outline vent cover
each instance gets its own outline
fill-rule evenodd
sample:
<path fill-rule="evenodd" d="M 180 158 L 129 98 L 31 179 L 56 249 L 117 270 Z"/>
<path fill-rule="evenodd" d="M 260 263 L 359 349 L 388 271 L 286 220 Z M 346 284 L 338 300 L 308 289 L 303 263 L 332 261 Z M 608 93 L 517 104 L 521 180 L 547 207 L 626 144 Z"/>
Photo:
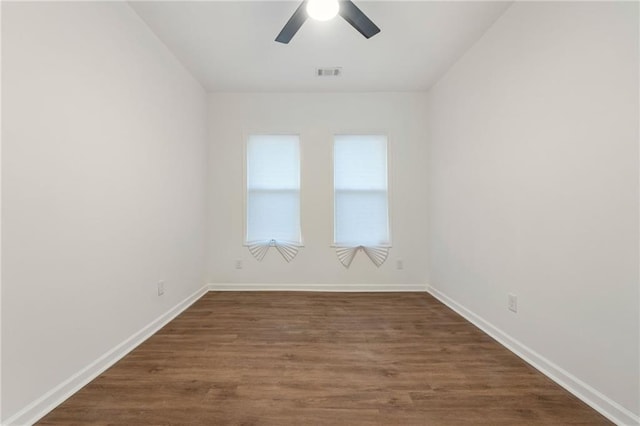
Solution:
<path fill-rule="evenodd" d="M 337 77 L 341 75 L 342 73 L 342 68 L 340 67 L 334 67 L 330 68 L 317 68 L 316 71 L 316 76 L 321 77 Z"/>

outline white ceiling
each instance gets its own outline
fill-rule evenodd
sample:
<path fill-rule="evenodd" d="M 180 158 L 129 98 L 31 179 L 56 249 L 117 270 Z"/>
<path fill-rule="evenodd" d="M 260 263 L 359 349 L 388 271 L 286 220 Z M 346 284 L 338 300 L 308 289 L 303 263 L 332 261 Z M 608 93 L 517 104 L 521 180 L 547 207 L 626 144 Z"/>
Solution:
<path fill-rule="evenodd" d="M 455 1 L 356 1 L 356 5 L 382 29 L 381 33 L 367 40 L 339 16 L 328 22 L 317 22 L 309 18 L 287 46 L 273 40 L 300 3 L 290 1 L 148 1 L 129 2 L 140 16 L 208 91 L 403 91 L 426 90 L 476 41 L 509 6 L 511 2 Z M 315 68 L 343 66 L 343 75 L 337 78 L 315 77 Z"/>

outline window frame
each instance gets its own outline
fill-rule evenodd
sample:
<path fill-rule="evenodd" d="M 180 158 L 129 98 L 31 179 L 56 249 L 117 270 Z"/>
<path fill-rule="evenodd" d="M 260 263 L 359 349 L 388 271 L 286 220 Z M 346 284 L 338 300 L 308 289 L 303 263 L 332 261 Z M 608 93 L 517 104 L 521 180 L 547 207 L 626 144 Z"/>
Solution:
<path fill-rule="evenodd" d="M 394 181 L 392 171 L 392 152 L 391 148 L 392 142 L 392 137 L 388 131 L 367 131 L 363 132 L 354 131 L 336 132 L 332 133 L 331 150 L 331 200 L 332 234 L 330 247 L 335 248 L 344 247 L 335 241 L 336 232 L 336 211 L 335 188 L 335 144 L 337 136 L 384 136 L 386 139 L 386 144 L 387 200 L 387 222 L 388 240 L 386 244 L 379 245 L 380 247 L 391 248 L 393 245 L 392 222 L 393 224 L 392 216 L 393 208 L 392 187 Z"/>
<path fill-rule="evenodd" d="M 304 243 L 302 231 L 303 227 L 302 201 L 303 197 L 303 172 L 302 168 L 303 164 L 303 149 L 302 138 L 300 132 L 290 131 L 256 131 L 252 130 L 248 131 L 242 131 L 242 165 L 243 207 L 242 211 L 243 225 L 243 234 L 242 238 L 244 247 L 249 247 L 253 241 L 248 241 L 248 210 L 248 173 L 248 147 L 249 139 L 253 136 L 296 136 L 298 140 L 298 156 L 299 184 L 298 191 L 299 195 L 298 200 L 299 227 L 298 231 L 299 241 L 295 242 L 297 246 L 304 247 Z"/>

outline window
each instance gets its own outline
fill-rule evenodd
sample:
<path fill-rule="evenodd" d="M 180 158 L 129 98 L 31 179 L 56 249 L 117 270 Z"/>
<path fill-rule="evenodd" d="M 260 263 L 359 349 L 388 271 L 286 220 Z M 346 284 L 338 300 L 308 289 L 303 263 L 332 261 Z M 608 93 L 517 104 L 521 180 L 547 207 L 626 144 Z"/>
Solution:
<path fill-rule="evenodd" d="M 295 255 L 298 249 L 292 249 L 295 253 L 289 258 L 285 254 L 287 247 L 297 247 L 301 245 L 300 217 L 300 158 L 299 137 L 295 135 L 251 135 L 247 140 L 246 161 L 246 242 L 253 254 L 261 261 L 269 246 L 275 246 L 289 262 Z"/>
<path fill-rule="evenodd" d="M 337 247 L 356 247 L 371 248 L 390 247 L 388 211 L 387 158 L 387 137 L 382 135 L 336 135 L 334 145 L 334 241 Z M 386 249 L 384 257 L 386 260 Z"/>

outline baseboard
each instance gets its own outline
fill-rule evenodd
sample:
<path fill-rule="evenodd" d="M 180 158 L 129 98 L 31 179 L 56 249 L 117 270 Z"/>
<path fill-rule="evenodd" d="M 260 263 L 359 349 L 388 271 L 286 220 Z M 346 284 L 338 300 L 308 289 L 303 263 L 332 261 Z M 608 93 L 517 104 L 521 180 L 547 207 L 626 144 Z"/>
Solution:
<path fill-rule="evenodd" d="M 472 323 L 501 344 L 535 368 L 610 420 L 618 425 L 640 425 L 640 417 L 617 403 L 538 353 L 520 342 L 481 317 L 433 287 L 427 285 L 427 292 Z"/>
<path fill-rule="evenodd" d="M 248 283 L 210 283 L 208 286 L 209 291 L 295 291 L 328 292 L 425 292 L 427 287 L 423 284 L 301 284 L 297 283 L 293 284 L 288 284 Z"/>
<path fill-rule="evenodd" d="M 7 426 L 18 425 L 30 425 L 36 422 L 125 356 L 191 305 L 208 291 L 301 291 L 364 292 L 388 292 L 425 291 L 425 286 L 416 284 L 393 285 L 389 284 L 359 284 L 353 285 L 335 284 L 209 284 L 189 296 L 139 331 L 63 382 L 6 420 L 3 424 Z"/>
<path fill-rule="evenodd" d="M 162 315 L 80 371 L 39 398 L 5 421 L 4 425 L 31 425 L 59 405 L 134 349 L 195 302 L 208 291 L 316 291 L 339 292 L 420 292 L 426 291 L 465 318 L 514 353 L 613 422 L 619 425 L 640 425 L 640 417 L 628 410 L 555 364 L 502 331 L 490 323 L 436 289 L 427 285 L 409 284 L 394 285 L 388 284 L 357 284 L 351 285 L 337 284 L 231 284 L 212 283 L 196 291 Z"/>
<path fill-rule="evenodd" d="M 8 426 L 15 425 L 32 425 L 79 390 L 97 377 L 146 340 L 190 306 L 207 292 L 209 287 L 205 286 L 189 296 L 143 328 L 121 343 L 63 382 L 39 398 L 5 421 L 4 425 Z"/>

